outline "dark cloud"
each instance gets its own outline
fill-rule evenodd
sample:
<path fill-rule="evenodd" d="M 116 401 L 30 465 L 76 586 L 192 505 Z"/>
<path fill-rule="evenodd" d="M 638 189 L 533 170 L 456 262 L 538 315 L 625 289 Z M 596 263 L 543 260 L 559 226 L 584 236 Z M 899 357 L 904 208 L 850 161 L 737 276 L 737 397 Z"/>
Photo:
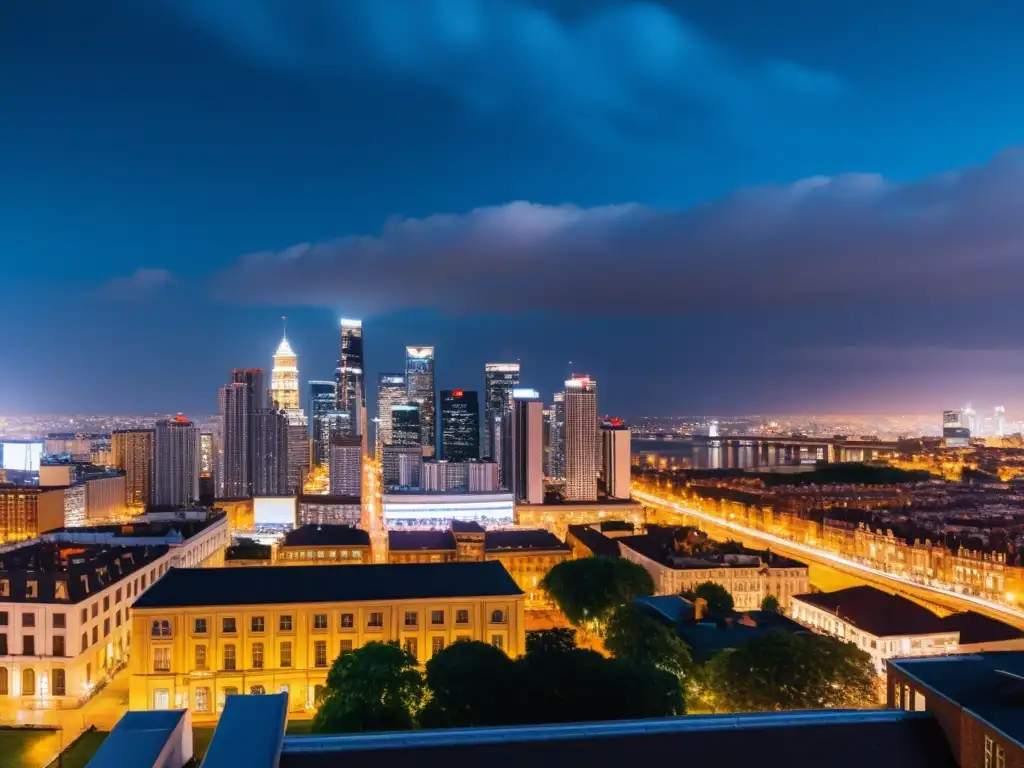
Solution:
<path fill-rule="evenodd" d="M 617 316 L 650 313 L 670 315 L 715 308 L 755 309 L 838 308 L 870 304 L 958 303 L 973 299 L 1016 299 L 1024 295 L 1024 149 L 1011 149 L 978 167 L 903 184 L 866 174 L 807 179 L 791 185 L 751 188 L 710 204 L 679 211 L 661 211 L 634 204 L 587 208 L 517 202 L 456 215 L 391 220 L 374 237 L 351 237 L 247 255 L 215 279 L 215 292 L 240 301 L 350 308 L 369 316 L 406 308 L 426 308 L 454 314 L 490 312 L 510 315 L 538 309 Z"/>

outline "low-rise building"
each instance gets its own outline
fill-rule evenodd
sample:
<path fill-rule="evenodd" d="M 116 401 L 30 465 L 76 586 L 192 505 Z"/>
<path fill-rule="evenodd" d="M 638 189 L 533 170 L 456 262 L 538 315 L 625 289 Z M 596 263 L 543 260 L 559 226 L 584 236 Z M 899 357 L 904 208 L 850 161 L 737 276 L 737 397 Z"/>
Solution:
<path fill-rule="evenodd" d="M 547 607 L 550 603 L 550 599 L 540 586 L 541 581 L 553 567 L 569 558 L 571 553 L 568 546 L 548 531 L 542 530 L 500 530 L 485 532 L 485 559 L 499 561 L 525 593 L 526 608 Z"/>
<path fill-rule="evenodd" d="M 334 565 L 355 565 L 371 563 L 370 538 L 368 532 L 346 525 L 303 525 L 285 534 L 277 549 L 275 561 L 281 565 L 307 565 L 311 564 Z"/>
<path fill-rule="evenodd" d="M 224 567 L 233 567 L 266 566 L 274 563 L 272 546 L 250 539 L 239 539 L 226 549 Z"/>
<path fill-rule="evenodd" d="M 614 557 L 619 557 L 619 547 L 615 540 L 624 536 L 632 536 L 635 532 L 632 524 L 624 521 L 608 521 L 586 525 L 571 525 L 567 527 L 566 543 L 570 548 L 574 558 L 597 556 Z"/>
<path fill-rule="evenodd" d="M 451 523 L 451 530 L 456 540 L 457 546 L 457 560 L 462 561 L 483 561 L 485 557 L 485 543 L 486 531 L 478 522 L 454 520 Z"/>
<path fill-rule="evenodd" d="M 361 523 L 362 517 L 362 504 L 360 496 L 303 495 L 299 495 L 296 516 L 296 526 L 309 525 L 346 525 L 358 527 Z"/>
<path fill-rule="evenodd" d="M 458 558 L 458 547 L 454 534 L 450 531 L 420 530 L 389 530 L 388 535 L 388 562 L 393 564 L 406 563 L 440 563 L 455 562 Z"/>
<path fill-rule="evenodd" d="M 329 568 L 314 566 L 173 570 L 133 604 L 130 709 L 139 710 L 179 708 L 192 710 L 196 717 L 215 716 L 234 693 L 288 693 L 290 711 L 311 710 L 335 657 L 372 641 L 398 641 L 422 662 L 461 638 L 488 642 L 515 656 L 525 651 L 524 594 L 499 562 L 396 565 L 368 565 L 358 568 Z"/>
<path fill-rule="evenodd" d="M 614 499 L 607 498 L 592 502 L 566 502 L 562 501 L 540 504 L 531 504 L 517 503 L 515 507 L 515 525 L 525 528 L 541 528 L 548 530 L 561 539 L 566 538 L 569 526 L 578 525 L 589 525 L 596 522 L 615 521 L 630 523 L 634 528 L 640 528 L 647 522 L 647 511 L 640 503 L 629 499 Z"/>

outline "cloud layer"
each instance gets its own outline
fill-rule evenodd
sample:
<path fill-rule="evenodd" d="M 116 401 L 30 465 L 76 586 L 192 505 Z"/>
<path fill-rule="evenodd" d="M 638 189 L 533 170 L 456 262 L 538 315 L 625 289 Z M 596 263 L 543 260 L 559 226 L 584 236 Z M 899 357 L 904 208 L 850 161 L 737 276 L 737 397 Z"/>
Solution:
<path fill-rule="evenodd" d="M 283 251 L 248 254 L 214 278 L 214 291 L 238 301 L 343 308 L 370 316 L 405 308 L 426 308 L 454 314 L 489 312 L 511 314 L 540 310 L 601 314 L 681 314 L 700 309 L 786 309 L 949 302 L 951 307 L 973 299 L 1024 299 L 1024 149 L 1015 147 L 984 165 L 904 184 L 865 174 L 812 178 L 786 186 L 753 187 L 711 204 L 685 210 L 661 211 L 636 204 L 586 208 L 516 202 L 455 215 L 389 220 L 378 235 L 296 245 Z"/>
<path fill-rule="evenodd" d="M 382 74 L 413 86 L 434 88 L 478 112 L 553 122 L 596 139 L 635 133 L 673 135 L 679 121 L 705 112 L 735 115 L 789 100 L 830 96 L 845 88 L 839 77 L 785 60 L 745 61 L 731 54 L 678 16 L 658 5 L 643 2 L 599 3 L 572 23 L 527 0 L 373 0 L 367 3 L 326 0 L 167 0 L 167 6 L 221 41 L 226 46 L 261 66 L 306 75 L 343 76 L 357 81 Z"/>
<path fill-rule="evenodd" d="M 139 268 L 128 276 L 115 278 L 102 286 L 100 290 L 101 295 L 107 298 L 122 300 L 130 300 L 143 299 L 153 295 L 174 282 L 174 277 L 169 270 L 160 268 Z"/>

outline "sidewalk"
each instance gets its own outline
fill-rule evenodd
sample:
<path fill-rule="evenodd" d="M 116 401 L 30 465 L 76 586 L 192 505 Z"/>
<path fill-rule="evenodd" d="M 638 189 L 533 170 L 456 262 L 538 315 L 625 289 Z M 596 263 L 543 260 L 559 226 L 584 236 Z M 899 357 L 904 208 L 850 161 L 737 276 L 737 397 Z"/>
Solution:
<path fill-rule="evenodd" d="M 54 710 L 42 710 L 20 709 L 11 702 L 0 700 L 0 724 L 10 726 L 34 724 L 54 726 L 63 729 L 65 742 L 70 741 L 80 732 L 91 725 L 102 731 L 109 731 L 127 710 L 129 676 L 126 669 L 121 669 L 106 685 L 103 689 L 81 707 L 76 709 Z"/>

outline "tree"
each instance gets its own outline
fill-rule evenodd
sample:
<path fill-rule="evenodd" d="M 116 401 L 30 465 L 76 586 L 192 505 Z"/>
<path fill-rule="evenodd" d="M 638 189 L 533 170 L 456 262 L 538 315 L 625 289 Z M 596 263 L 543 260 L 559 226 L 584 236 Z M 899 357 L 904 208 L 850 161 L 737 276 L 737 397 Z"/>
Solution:
<path fill-rule="evenodd" d="M 550 570 L 541 583 L 542 588 L 554 599 L 571 624 L 575 626 L 593 626 L 600 630 L 614 609 L 639 597 L 654 594 L 654 585 L 651 576 L 643 567 L 620 558 L 608 557 L 592 557 L 563 561 Z"/>
<path fill-rule="evenodd" d="M 769 594 L 763 598 L 760 606 L 762 611 L 782 614 L 782 609 L 777 598 L 773 595 Z"/>
<path fill-rule="evenodd" d="M 618 607 L 608 621 L 604 638 L 605 646 L 616 658 L 639 664 L 647 664 L 674 675 L 684 686 L 692 674 L 692 659 L 688 648 L 673 629 L 653 618 L 634 602 Z"/>
<path fill-rule="evenodd" d="M 320 733 L 328 733 L 412 729 L 415 723 L 414 717 L 422 702 L 424 694 L 424 683 L 415 657 L 396 643 L 370 642 L 353 652 L 340 655 L 334 662 L 328 673 L 325 690 L 313 721 L 313 731 Z"/>
<path fill-rule="evenodd" d="M 514 662 L 502 651 L 487 643 L 476 641 L 459 641 L 436 653 L 426 665 L 426 680 L 432 695 L 420 714 L 420 723 L 425 727 L 459 727 L 508 724 L 516 722 L 520 714 L 517 697 Z"/>
<path fill-rule="evenodd" d="M 716 618 L 726 616 L 732 613 L 734 609 L 734 600 L 726 588 L 717 582 L 708 581 L 697 585 L 693 590 L 681 592 L 681 596 L 692 601 L 699 598 L 706 601 L 709 616 Z"/>
<path fill-rule="evenodd" d="M 532 654 L 550 652 L 563 652 L 577 648 L 575 630 L 568 628 L 553 628 L 551 629 L 530 631 L 526 632 L 526 654 Z"/>
<path fill-rule="evenodd" d="M 876 680 L 870 656 L 853 645 L 833 638 L 806 633 L 794 634 L 776 630 L 754 638 L 738 647 L 720 651 L 708 661 L 703 670 L 704 698 L 713 709 L 735 712 L 831 708 L 862 708 L 878 704 Z"/>

